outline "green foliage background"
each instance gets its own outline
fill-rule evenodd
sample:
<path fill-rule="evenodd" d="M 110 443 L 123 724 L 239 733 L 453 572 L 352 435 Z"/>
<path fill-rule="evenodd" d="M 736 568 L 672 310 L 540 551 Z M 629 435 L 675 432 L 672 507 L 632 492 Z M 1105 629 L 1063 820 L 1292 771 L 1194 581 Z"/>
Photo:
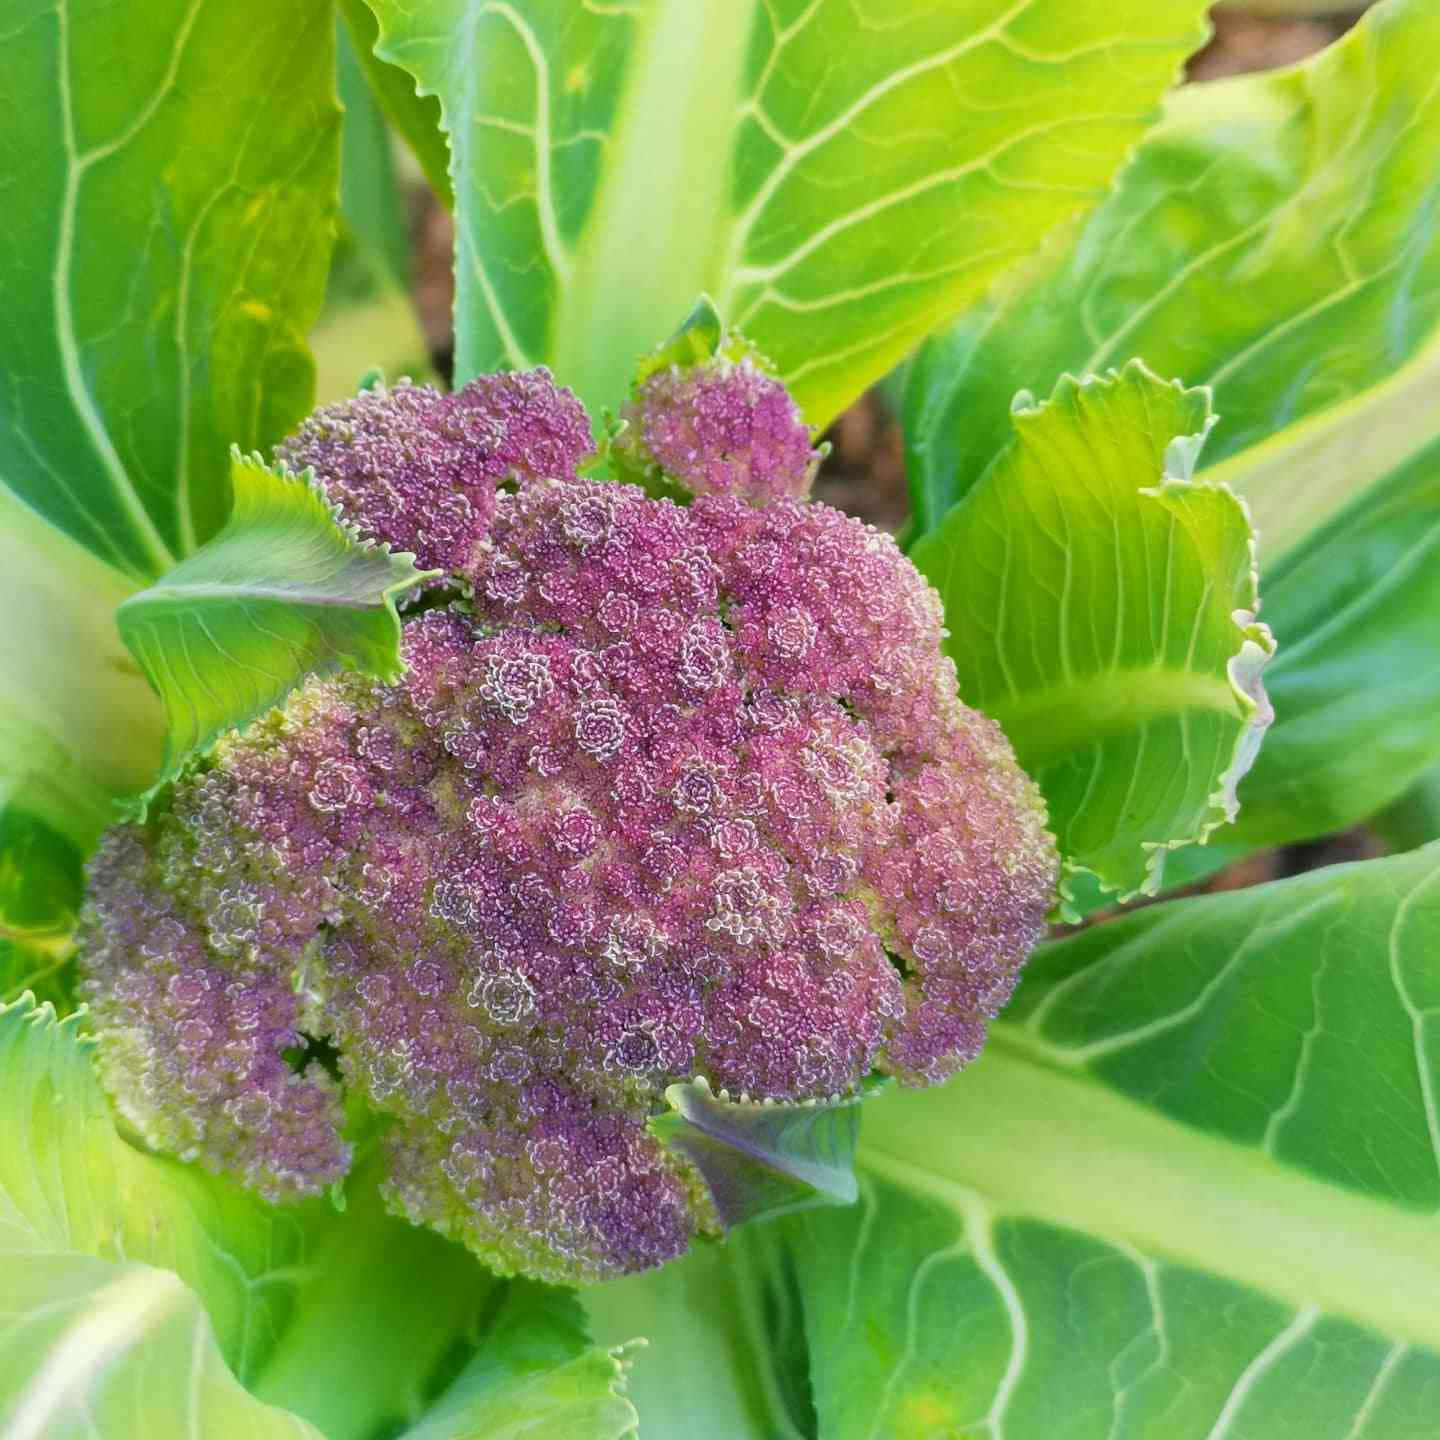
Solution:
<path fill-rule="evenodd" d="M 1440 1426 L 1440 855 L 1435 790 L 1440 616 L 1440 11 L 1426 0 L 1383 0 L 1335 47 L 1287 71 L 1171 90 L 1206 31 L 1203 0 L 351 0 L 330 4 L 14 0 L 0 48 L 1 188 L 16 198 L 0 250 L 0 1003 L 0 1408 L 3 1440 L 252 1434 L 354 1440 L 685 1435 L 694 1439 L 1430 1440 Z M 371 361 L 425 361 L 406 291 L 406 224 L 387 121 L 456 218 L 456 375 L 546 362 L 597 411 L 618 404 L 634 365 L 706 294 L 773 359 L 815 423 L 826 423 L 920 343 L 903 388 L 914 560 L 942 594 L 963 696 L 997 716 L 1044 789 L 1069 868 L 1072 911 L 1178 884 L 1261 847 L 1312 839 L 1369 817 L 1398 853 L 1230 894 L 1170 900 L 1044 946 L 981 1059 L 947 1086 L 867 1101 L 857 1151 L 851 1106 L 801 1127 L 688 1090 L 661 1126 L 786 1210 L 825 1191 L 859 1198 L 753 1224 L 661 1271 L 576 1294 L 490 1275 L 461 1250 L 382 1213 L 367 1163 L 328 1201 L 283 1212 L 136 1144 L 97 1085 L 83 1024 L 74 1009 L 69 955 L 83 859 L 100 831 L 219 735 L 277 702 L 307 673 L 348 665 L 392 675 L 410 563 L 350 537 L 307 485 L 258 461 L 315 399 L 347 393 Z"/>

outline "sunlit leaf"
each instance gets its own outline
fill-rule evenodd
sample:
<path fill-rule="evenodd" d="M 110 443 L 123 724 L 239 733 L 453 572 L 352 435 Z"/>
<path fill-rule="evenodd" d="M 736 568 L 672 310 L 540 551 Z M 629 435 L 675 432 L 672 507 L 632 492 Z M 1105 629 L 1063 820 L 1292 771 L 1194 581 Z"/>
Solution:
<path fill-rule="evenodd" d="M 10 139 L 0 163 L 7 192 L 26 199 L 12 214 L 0 263 L 8 309 L 0 350 L 7 379 L 0 408 L 0 476 L 23 501 L 116 569 L 143 581 L 160 574 L 219 528 L 225 515 L 228 446 L 258 448 L 276 441 L 308 408 L 310 368 L 303 338 L 322 296 L 334 208 L 338 137 L 330 8 L 314 0 L 229 7 L 160 0 L 140 10 L 20 0 L 8 13 L 0 77 Z"/>
<path fill-rule="evenodd" d="M 1435 588 L 1440 421 L 1440 100 L 1433 57 L 1440 52 L 1440 10 L 1423 0 L 1394 0 L 1376 7 L 1340 43 L 1295 69 L 1180 90 L 1107 201 L 1087 222 L 947 335 L 925 346 L 911 374 L 907 398 L 907 466 L 922 527 L 937 524 L 950 504 L 976 482 L 1007 440 L 1011 394 L 1137 354 L 1158 372 L 1213 386 L 1221 422 L 1206 448 L 1203 473 L 1247 498 L 1255 518 L 1266 579 L 1265 616 L 1281 646 L 1267 680 L 1279 718 L 1241 792 L 1240 844 L 1301 840 L 1356 822 L 1386 804 L 1440 757 L 1440 672 L 1430 660 L 1440 643 L 1440 599 Z"/>
<path fill-rule="evenodd" d="M 619 406 L 637 356 L 651 349 L 701 292 L 775 360 L 813 423 L 824 423 L 1050 229 L 1095 204 L 1203 32 L 1201 0 L 1123 0 L 1083 7 L 1064 0 L 975 0 L 963 6 L 923 0 L 658 0 L 631 5 L 546 0 L 478 5 L 466 0 L 370 0 L 380 24 L 379 52 L 439 97 L 450 135 L 457 221 L 457 375 L 546 362 L 594 408 Z"/>
<path fill-rule="evenodd" d="M 194 1293 L 171 1271 L 137 1264 L 108 1263 L 83 1254 L 41 1253 L 4 1256 L 5 1283 L 0 1293 L 0 1429 L 8 1440 L 190 1440 L 325 1440 L 320 1432 L 297 1416 L 259 1402 L 240 1385 L 221 1358 L 208 1318 Z"/>
<path fill-rule="evenodd" d="M 233 461 L 234 507 L 223 531 L 157 583 L 126 601 L 117 614 L 121 634 L 164 701 L 171 724 L 162 779 L 174 775 L 189 756 L 204 751 L 219 735 L 249 721 L 283 699 L 304 677 L 351 667 L 387 680 L 400 674 L 400 626 L 394 600 L 424 577 L 412 564 L 413 557 L 357 541 L 340 526 L 320 492 L 300 478 L 269 469 L 257 458 L 237 454 Z"/>
<path fill-rule="evenodd" d="M 237 1380 L 260 1364 L 287 1317 L 304 1236 L 296 1219 L 190 1169 L 141 1153 L 117 1134 L 75 1018 L 57 1024 L 52 1011 L 26 998 L 0 1010 L 0 1307 L 0 1433 L 10 1440 L 142 1440 L 192 1437 L 319 1438 L 319 1432 L 294 1416 L 256 1401 Z"/>
<path fill-rule="evenodd" d="M 9 199 L 0 267 L 6 321 L 0 331 L 0 705 L 0 809 L 12 834 L 37 820 L 82 853 L 113 815 L 113 797 L 140 791 L 153 779 L 161 754 L 164 714 L 115 632 L 114 607 L 216 531 L 225 518 L 229 445 L 269 446 L 308 409 L 312 373 L 303 338 L 321 303 L 331 240 L 337 169 L 331 10 L 317 0 L 259 0 L 241 7 L 163 0 L 132 8 L 19 0 L 6 8 L 0 57 L 0 106 L 8 139 L 0 159 L 0 189 Z"/>
<path fill-rule="evenodd" d="M 1066 1440 L 1264 1436 L 1268 1440 L 1398 1440 L 1423 1434 L 1440 1401 L 1440 1233 L 1433 1218 L 1440 1201 L 1440 848 L 1406 857 L 1325 871 L 1260 889 L 1157 907 L 1051 947 L 1038 958 L 984 1057 L 947 1087 L 883 1098 L 866 1118 L 860 1207 L 784 1220 L 805 1301 L 819 1414 L 826 1440 L 984 1429 L 1018 1440 L 1064 1433 Z"/>
<path fill-rule="evenodd" d="M 285 1278 L 304 1253 L 303 1227 L 295 1213 L 278 1210 L 195 1169 L 143 1153 L 119 1136 L 75 1017 L 57 1023 L 52 1011 L 25 998 L 0 1011 L 0 1247 L 17 1252 L 84 1254 L 108 1262 L 132 1261 L 173 1271 L 203 1299 L 226 1361 L 243 1377 L 258 1367 L 285 1323 L 292 1291 Z"/>
<path fill-rule="evenodd" d="M 1167 848 L 1199 838 L 1233 814 L 1235 786 L 1250 765 L 1270 712 L 1259 677 L 1272 645 L 1253 617 L 1258 605 L 1251 533 L 1243 507 L 1227 490 L 1192 474 L 1211 421 L 1207 392 L 1161 382 L 1136 363 L 1106 378 L 1062 379 L 1046 404 L 1024 404 L 1013 413 L 1014 440 L 939 530 L 916 543 L 911 558 L 942 595 L 963 699 L 997 719 L 1045 793 L 1057 837 L 1070 864 L 1093 871 L 1106 887 L 1128 893 L 1157 886 Z"/>
<path fill-rule="evenodd" d="M 5 623 L 0 626 L 0 804 L 6 813 L 5 828 L 15 838 L 40 825 L 70 844 L 78 859 L 115 815 L 113 796 L 142 790 L 156 774 L 163 746 L 165 714 L 117 632 L 114 611 L 138 587 L 0 488 L 0 591 L 6 603 Z M 9 924 L 22 924 L 19 912 L 8 916 Z"/>
<path fill-rule="evenodd" d="M 1336 46 L 1291 69 L 1175 91 L 1104 205 L 948 334 L 927 344 L 911 374 L 907 406 L 907 468 L 922 529 L 933 525 L 981 474 L 1008 438 L 1006 411 L 1016 389 L 1045 393 L 1065 371 L 1083 375 L 1140 356 L 1154 371 L 1212 387 L 1223 423 L 1204 457 L 1252 505 L 1266 560 L 1274 559 L 1440 431 L 1433 395 L 1440 378 L 1440 96 L 1434 84 L 1440 13 L 1428 0 L 1392 0 L 1377 7 Z"/>

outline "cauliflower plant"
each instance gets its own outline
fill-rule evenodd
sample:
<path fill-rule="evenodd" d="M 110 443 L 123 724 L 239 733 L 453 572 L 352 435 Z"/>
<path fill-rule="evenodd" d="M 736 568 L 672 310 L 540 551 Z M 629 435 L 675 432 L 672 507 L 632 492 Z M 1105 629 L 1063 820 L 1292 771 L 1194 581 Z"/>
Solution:
<path fill-rule="evenodd" d="M 720 1222 L 701 1175 L 650 1130 L 670 1083 L 702 1076 L 716 1091 L 787 1102 L 849 1094 L 873 1070 L 932 1084 L 973 1058 L 1043 926 L 1058 868 L 1041 801 L 996 725 L 958 702 L 937 597 L 888 536 L 804 497 L 816 464 L 811 438 L 786 390 L 748 356 L 661 369 L 637 387 L 617 451 L 649 488 L 578 478 L 593 442 L 583 407 L 544 372 L 483 377 L 453 395 L 403 383 L 318 411 L 276 457 L 314 475 L 351 525 L 446 575 L 406 619 L 404 680 L 315 679 L 189 771 L 145 822 L 112 830 L 92 866 L 83 962 L 105 1078 L 123 1111 L 153 1145 L 234 1175 L 278 1203 L 322 1191 L 348 1172 L 342 1101 L 354 1098 L 387 1118 L 385 1195 L 393 1209 L 462 1241 L 496 1269 L 560 1281 L 595 1280 L 662 1264 Z M 664 486 L 694 503 L 652 497 Z"/>

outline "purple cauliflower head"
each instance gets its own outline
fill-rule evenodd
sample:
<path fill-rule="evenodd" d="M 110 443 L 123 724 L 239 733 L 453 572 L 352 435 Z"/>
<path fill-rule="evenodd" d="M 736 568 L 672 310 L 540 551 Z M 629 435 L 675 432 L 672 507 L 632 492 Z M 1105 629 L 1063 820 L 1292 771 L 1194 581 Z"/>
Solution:
<path fill-rule="evenodd" d="M 386 1198 L 397 1211 L 461 1240 L 495 1268 L 556 1281 L 595 1280 L 658 1265 L 719 1224 L 701 1176 L 648 1128 L 670 1084 L 695 1077 L 755 1099 L 795 1101 L 849 1093 L 873 1070 L 929 1084 L 973 1058 L 1043 926 L 1058 871 L 1041 800 L 994 723 L 959 703 L 937 597 L 888 537 L 825 506 L 765 495 L 769 430 L 752 426 L 745 484 L 716 485 L 687 506 L 574 474 L 591 443 L 583 409 L 544 372 L 481 378 L 452 396 L 402 384 L 319 411 L 279 452 L 292 467 L 310 466 L 352 523 L 447 570 L 451 586 L 405 623 L 405 679 L 390 686 L 351 675 L 312 681 L 190 771 L 143 825 L 113 829 L 93 862 L 84 928 L 84 990 L 96 1016 L 103 1073 L 119 1105 L 152 1144 L 235 1175 L 277 1202 L 316 1193 L 349 1169 L 341 1102 L 348 1094 L 388 1118 Z M 671 394 L 697 476 L 737 454 L 728 438 L 719 457 L 674 385 L 643 394 L 652 434 Z M 792 433 L 777 442 L 785 467 L 799 456 Z"/>

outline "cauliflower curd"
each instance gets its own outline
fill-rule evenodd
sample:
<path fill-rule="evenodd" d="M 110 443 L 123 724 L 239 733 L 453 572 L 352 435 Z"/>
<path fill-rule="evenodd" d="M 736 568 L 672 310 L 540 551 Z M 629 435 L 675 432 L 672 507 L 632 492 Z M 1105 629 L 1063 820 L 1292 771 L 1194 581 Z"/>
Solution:
<path fill-rule="evenodd" d="M 937 597 L 888 536 L 802 496 L 815 465 L 809 436 L 783 387 L 745 360 L 661 374 L 628 411 L 630 450 L 697 497 L 688 505 L 575 473 L 593 445 L 585 411 L 544 372 L 485 377 L 450 395 L 401 383 L 320 411 L 277 453 L 293 469 L 309 468 L 352 526 L 446 573 L 405 620 L 405 679 L 391 686 L 350 675 L 311 682 L 192 768 L 142 824 L 111 830 L 93 864 L 83 961 L 105 1078 L 122 1109 L 153 1145 L 238 1176 L 276 1202 L 319 1192 L 347 1174 L 346 1099 L 387 1117 L 385 1194 L 394 1210 L 463 1241 L 496 1269 L 558 1281 L 594 1280 L 661 1264 L 718 1223 L 700 1176 L 648 1129 L 670 1083 L 701 1076 L 716 1090 L 791 1102 L 848 1093 L 872 1070 L 930 1084 L 972 1059 L 1044 926 L 1058 867 L 1041 800 L 994 723 L 959 703 Z"/>

